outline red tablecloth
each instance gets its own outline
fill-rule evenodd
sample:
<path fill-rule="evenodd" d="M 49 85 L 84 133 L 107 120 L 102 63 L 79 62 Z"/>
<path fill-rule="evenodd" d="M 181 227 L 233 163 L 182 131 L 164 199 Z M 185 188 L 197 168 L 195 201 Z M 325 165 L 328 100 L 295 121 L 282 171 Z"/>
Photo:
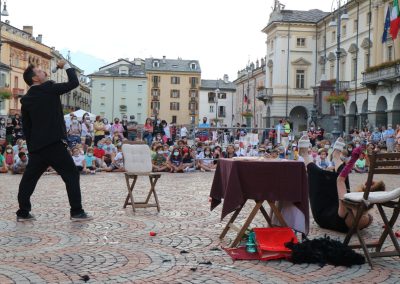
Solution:
<path fill-rule="evenodd" d="M 274 201 L 282 201 L 283 206 L 291 205 L 293 208 L 304 215 L 300 219 L 295 216 L 294 218 L 285 219 L 288 225 L 297 230 L 295 223 L 301 220 L 304 233 L 308 235 L 309 226 L 308 182 L 304 163 L 296 161 L 268 160 L 263 161 L 259 160 L 227 159 L 219 159 L 210 194 L 212 199 L 211 206 L 211 211 L 223 201 L 221 220 L 227 215 L 234 211 L 249 199 L 259 201 L 263 200 Z"/>

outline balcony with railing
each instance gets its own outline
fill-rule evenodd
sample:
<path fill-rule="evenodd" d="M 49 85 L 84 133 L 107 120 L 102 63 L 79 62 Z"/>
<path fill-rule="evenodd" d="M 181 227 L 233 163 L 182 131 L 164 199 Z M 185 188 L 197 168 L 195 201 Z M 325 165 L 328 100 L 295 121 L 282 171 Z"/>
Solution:
<path fill-rule="evenodd" d="M 13 88 L 12 91 L 13 98 L 14 97 L 21 97 L 23 96 L 25 92 L 24 89 L 17 88 Z"/>
<path fill-rule="evenodd" d="M 325 80 L 321 81 L 320 87 L 322 91 L 330 91 L 328 92 L 335 91 L 336 89 L 336 79 L 332 79 L 334 80 Z M 339 92 L 345 92 L 349 90 L 350 86 L 350 81 L 339 81 Z"/>
<path fill-rule="evenodd" d="M 390 85 L 395 82 L 398 82 L 400 75 L 400 62 L 387 62 L 380 65 L 367 68 L 363 75 L 363 80 L 361 84 L 369 88 L 374 89 L 378 86 L 385 85 Z"/>
<path fill-rule="evenodd" d="M 258 88 L 256 98 L 259 100 L 264 102 L 265 103 L 272 101 L 273 89 L 271 88 Z"/>

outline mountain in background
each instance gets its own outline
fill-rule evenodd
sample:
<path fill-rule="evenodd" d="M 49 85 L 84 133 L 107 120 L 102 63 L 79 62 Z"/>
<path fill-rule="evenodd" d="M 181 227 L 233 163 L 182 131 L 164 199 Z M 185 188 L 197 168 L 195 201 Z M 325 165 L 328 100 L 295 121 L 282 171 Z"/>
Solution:
<path fill-rule="evenodd" d="M 80 51 L 74 52 L 70 51 L 71 62 L 78 67 L 83 70 L 85 75 L 88 75 L 96 71 L 101 67 L 107 64 L 108 63 L 104 60 L 93 56 L 92 55 L 81 52 Z M 59 51 L 66 59 L 68 55 L 68 51 L 67 49 L 63 49 Z"/>

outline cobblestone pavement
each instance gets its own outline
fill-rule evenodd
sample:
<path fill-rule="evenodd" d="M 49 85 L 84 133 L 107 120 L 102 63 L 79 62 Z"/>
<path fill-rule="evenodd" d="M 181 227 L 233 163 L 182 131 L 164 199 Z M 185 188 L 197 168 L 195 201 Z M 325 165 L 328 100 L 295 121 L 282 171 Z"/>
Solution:
<path fill-rule="evenodd" d="M 218 237 L 226 221 L 220 222 L 220 207 L 211 213 L 207 199 L 214 173 L 164 174 L 157 187 L 162 210 L 158 214 L 155 208 L 139 209 L 135 215 L 130 208 L 125 209 L 121 208 L 126 195 L 126 186 L 123 174 L 111 174 L 101 173 L 94 176 L 82 176 L 81 181 L 85 209 L 96 217 L 93 221 L 82 223 L 72 223 L 69 219 L 69 208 L 63 182 L 57 175 L 43 176 L 32 199 L 33 211 L 37 218 L 37 222 L 25 223 L 16 223 L 15 217 L 17 192 L 20 176 L 0 175 L 0 283 L 83 283 L 82 276 L 89 275 L 89 283 L 306 283 L 354 283 L 358 282 L 381 283 L 400 283 L 400 265 L 399 258 L 374 259 L 375 269 L 371 270 L 368 265 L 354 266 L 350 268 L 327 266 L 321 268 L 317 265 L 294 265 L 287 261 L 260 262 L 256 261 L 241 261 L 233 262 L 220 248 L 221 244 Z M 333 233 L 319 228 L 315 223 L 311 222 L 311 238 L 326 234 L 343 239 L 343 235 Z M 148 180 L 143 177 L 138 179 L 139 196 L 147 194 Z M 375 223 L 365 234 L 369 237 L 381 232 L 382 222 Z M 399 183 L 399 177 L 384 177 L 388 188 L 392 188 Z M 352 185 L 366 179 L 366 175 L 351 175 Z M 253 226 L 266 226 L 258 216 Z M 149 236 L 150 230 L 158 234 L 154 237 Z M 375 220 L 379 217 L 374 210 Z M 233 239 L 233 233 L 227 236 Z"/>

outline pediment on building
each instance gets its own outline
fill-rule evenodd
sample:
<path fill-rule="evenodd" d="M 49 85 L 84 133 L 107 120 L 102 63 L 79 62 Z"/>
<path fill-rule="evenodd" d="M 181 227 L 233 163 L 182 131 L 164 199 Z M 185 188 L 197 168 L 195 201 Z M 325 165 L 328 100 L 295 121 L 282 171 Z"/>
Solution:
<path fill-rule="evenodd" d="M 368 38 L 364 38 L 361 44 L 361 46 L 363 49 L 367 49 L 371 47 L 372 47 L 372 40 L 371 42 Z"/>
<path fill-rule="evenodd" d="M 352 43 L 349 48 L 348 51 L 350 53 L 354 53 L 358 51 L 358 48 L 356 44 Z"/>
<path fill-rule="evenodd" d="M 273 67 L 273 62 L 270 58 L 270 60 L 268 60 L 267 65 L 270 69 L 271 68 Z"/>
<path fill-rule="evenodd" d="M 311 63 L 302 57 L 299 58 L 291 62 L 292 65 L 311 65 Z"/>
<path fill-rule="evenodd" d="M 336 58 L 335 54 L 333 52 L 329 52 L 327 59 L 330 61 L 334 61 Z"/>

